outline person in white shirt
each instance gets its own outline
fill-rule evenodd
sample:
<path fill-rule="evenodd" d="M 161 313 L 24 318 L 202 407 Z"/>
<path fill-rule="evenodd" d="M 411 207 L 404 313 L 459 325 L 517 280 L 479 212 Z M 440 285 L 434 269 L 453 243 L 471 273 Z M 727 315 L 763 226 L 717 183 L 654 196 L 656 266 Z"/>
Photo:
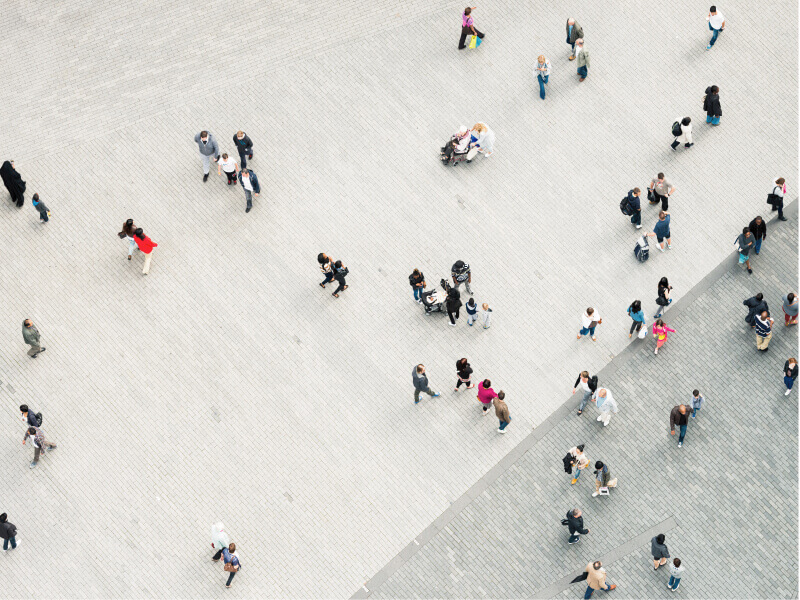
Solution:
<path fill-rule="evenodd" d="M 235 184 L 237 179 L 238 169 L 236 161 L 229 157 L 228 153 L 223 153 L 220 160 L 218 162 L 218 175 L 221 175 L 222 171 L 224 171 L 227 177 L 227 185 Z"/>
<path fill-rule="evenodd" d="M 540 97 L 543 101 L 545 98 L 545 86 L 548 82 L 551 69 L 550 63 L 544 55 L 540 55 L 536 66 L 534 70 L 534 73 L 537 77 L 540 89 Z"/>
<path fill-rule="evenodd" d="M 785 182 L 785 178 L 781 177 L 773 181 L 770 193 L 772 198 L 768 198 L 768 202 L 771 199 L 772 211 L 778 211 L 778 218 L 782 221 L 787 221 L 787 218 L 783 214 L 783 209 L 784 197 L 787 190 Z"/>
<path fill-rule="evenodd" d="M 618 406 L 613 397 L 610 391 L 604 388 L 600 388 L 593 394 L 592 401 L 596 403 L 597 407 L 600 413 L 596 421 L 602 421 L 604 427 L 609 424 L 612 412 L 617 414 L 619 411 Z"/>
<path fill-rule="evenodd" d="M 675 138 L 671 146 L 672 150 L 674 151 L 680 143 L 684 143 L 685 148 L 689 148 L 693 145 L 692 136 L 692 132 L 691 117 L 685 117 L 682 119 L 676 118 L 674 122 L 680 122 L 681 134 Z"/>
<path fill-rule="evenodd" d="M 578 339 L 585 335 L 590 334 L 593 341 L 596 341 L 595 332 L 596 326 L 602 323 L 602 319 L 598 315 L 592 307 L 588 307 L 582 316 L 582 327 L 577 336 Z"/>
<path fill-rule="evenodd" d="M 478 151 L 484 154 L 484 156 L 488 158 L 493 152 L 493 146 L 495 139 L 495 133 L 483 123 L 476 123 L 471 130 L 471 136 L 478 138 L 471 145 L 478 148 Z"/>
<path fill-rule="evenodd" d="M 709 29 L 713 32 L 710 42 L 707 46 L 707 50 L 711 49 L 717 40 L 719 33 L 724 30 L 725 23 L 725 19 L 722 13 L 718 12 L 715 6 L 710 6 L 709 13 L 707 16 L 707 20 L 709 25 Z"/>

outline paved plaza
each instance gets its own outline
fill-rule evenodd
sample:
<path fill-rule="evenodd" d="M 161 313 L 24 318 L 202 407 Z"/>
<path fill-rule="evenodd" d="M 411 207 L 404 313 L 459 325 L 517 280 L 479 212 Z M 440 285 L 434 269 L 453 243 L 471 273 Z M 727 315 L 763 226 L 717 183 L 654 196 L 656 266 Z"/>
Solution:
<path fill-rule="evenodd" d="M 2 507 L 19 529 L 20 549 L 1 557 L 0 584 L 7 597 L 86 598 L 218 597 L 580 597 L 582 590 L 562 584 L 595 557 L 605 560 L 618 597 L 660 597 L 667 583 L 650 569 L 643 535 L 663 524 L 671 552 L 687 561 L 684 595 L 691 597 L 797 597 L 797 396 L 782 397 L 780 368 L 797 349 L 797 331 L 779 324 L 768 355 L 758 354 L 743 321 L 742 299 L 763 290 L 778 321 L 781 294 L 797 288 L 797 204 L 788 209 L 789 223 L 770 223 L 768 239 L 750 277 L 734 265 L 733 240 L 755 215 L 769 210 L 764 201 L 771 179 L 786 176 L 789 202 L 797 198 L 797 30 L 797 4 L 782 0 L 765 11 L 743 4 L 719 5 L 729 22 L 712 52 L 707 52 L 706 4 L 681 0 L 668 3 L 496 2 L 475 9 L 475 23 L 487 36 L 477 51 L 456 51 L 462 5 L 451 1 L 365 2 L 120 3 L 50 4 L 45 11 L 15 0 L 0 14 L 2 151 L 28 183 L 24 207 L 0 201 L 2 270 L 0 372 L 5 441 L 0 447 Z M 492 328 L 448 327 L 444 315 L 425 316 L 413 299 L 406 277 L 417 266 L 433 286 L 459 258 L 471 264 L 476 302 L 494 306 Z M 620 198 L 662 170 L 677 188 L 670 202 L 674 249 L 637 264 L 632 253 L 637 235 L 618 208 Z M 238 128 L 252 137 L 262 193 L 248 215 L 241 187 L 229 188 L 214 171 L 205 185 L 194 135 L 207 128 L 229 154 Z M 658 357 L 628 340 L 627 306 L 638 297 L 651 319 L 659 277 L 668 275 L 678 301 L 666 317 L 677 332 Z M 506 394 L 513 421 L 502 437 L 493 418 L 483 419 L 472 392 L 453 393 L 456 360 L 462 356 Z M 600 371 L 622 412 L 601 432 L 590 411 L 580 420 L 565 402 L 581 369 Z M 583 441 L 589 458 L 607 460 L 621 482 L 610 498 L 591 499 L 588 479 L 571 488 L 559 462 L 567 448 Z M 437 152 L 454 130 L 485 121 L 498 135 L 493 157 L 446 169 Z M 679 452 L 667 435 L 669 409 L 695 387 L 704 391 L 708 404 Z M 60 447 L 32 470 L 17 407 L 24 402 L 44 413 L 43 429 Z M 239 548 L 243 569 L 226 591 L 221 566 L 210 561 L 210 525 L 220 519 Z M 159 244 L 145 278 L 140 254 L 130 262 L 116 232 L 131 217 Z M 321 250 L 349 266 L 348 289 L 337 300 L 320 287 L 316 256 Z M 568 15 L 581 23 L 593 64 L 580 85 L 563 34 Z M 577 502 L 593 533 L 569 548 L 559 519 Z M 722 125 L 713 129 L 703 124 L 702 91 L 714 83 L 721 88 Z M 413 405 L 412 367 L 422 361 L 440 398 Z M 695 147 L 671 152 L 671 122 L 689 114 L 695 123 Z M 25 317 L 37 323 L 48 352 L 30 361 L 20 333 Z M 596 341 L 574 338 L 587 305 L 604 317 Z M 553 61 L 545 102 L 531 72 L 539 53 Z M 54 216 L 43 226 L 29 203 L 39 192 Z M 643 225 L 652 229 L 658 210 L 644 206 Z"/>

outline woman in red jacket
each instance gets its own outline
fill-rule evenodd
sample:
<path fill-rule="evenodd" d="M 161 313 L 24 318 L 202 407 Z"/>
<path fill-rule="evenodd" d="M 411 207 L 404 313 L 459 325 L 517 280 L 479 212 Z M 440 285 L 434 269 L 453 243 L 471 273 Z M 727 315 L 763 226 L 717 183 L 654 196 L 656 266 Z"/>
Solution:
<path fill-rule="evenodd" d="M 146 236 L 141 228 L 137 228 L 134 233 L 134 239 L 140 251 L 142 251 L 146 256 L 143 269 L 143 274 L 148 274 L 149 272 L 153 249 L 159 245 Z"/>

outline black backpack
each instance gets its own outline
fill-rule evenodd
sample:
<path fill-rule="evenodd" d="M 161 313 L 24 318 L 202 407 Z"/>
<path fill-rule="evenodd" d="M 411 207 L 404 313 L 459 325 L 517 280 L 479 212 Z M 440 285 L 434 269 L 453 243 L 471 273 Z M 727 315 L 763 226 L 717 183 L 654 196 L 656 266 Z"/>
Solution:
<path fill-rule="evenodd" d="M 593 391 L 597 391 L 598 381 L 598 377 L 595 375 L 590 378 L 589 382 L 589 386 Z"/>
<path fill-rule="evenodd" d="M 681 123 L 679 121 L 675 121 L 672 126 L 672 132 L 673 136 L 677 137 L 681 135 L 682 133 Z"/>
<path fill-rule="evenodd" d="M 41 412 L 35 414 L 35 417 L 38 423 L 37 427 L 41 427 L 43 421 L 43 417 Z"/>
<path fill-rule="evenodd" d="M 572 470 L 573 458 L 572 454 L 569 451 L 562 460 L 564 465 L 564 469 L 565 473 L 572 474 Z"/>
<path fill-rule="evenodd" d="M 620 205 L 620 209 L 623 215 L 630 216 L 633 214 L 633 211 L 630 204 L 627 196 L 621 200 Z"/>

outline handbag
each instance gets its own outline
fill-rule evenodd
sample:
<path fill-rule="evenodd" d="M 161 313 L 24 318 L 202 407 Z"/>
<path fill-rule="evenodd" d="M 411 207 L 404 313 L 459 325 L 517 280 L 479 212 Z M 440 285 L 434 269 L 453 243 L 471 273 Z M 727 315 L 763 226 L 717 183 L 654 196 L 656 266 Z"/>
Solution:
<path fill-rule="evenodd" d="M 778 195 L 774 193 L 778 186 L 776 186 L 772 193 L 768 194 L 767 199 L 767 204 L 774 206 L 780 205 L 782 198 Z"/>
<path fill-rule="evenodd" d="M 232 562 L 229 562 L 224 564 L 224 571 L 227 572 L 236 572 L 238 571 L 238 567 L 234 566 Z"/>
<path fill-rule="evenodd" d="M 561 520 L 561 524 L 564 526 L 568 525 L 569 522 L 567 518 Z"/>
<path fill-rule="evenodd" d="M 597 321 L 592 321 L 589 326 L 589 329 L 595 328 L 597 326 L 599 322 Z"/>
<path fill-rule="evenodd" d="M 468 48 L 473 49 L 477 47 L 477 36 L 472 34 L 470 42 Z"/>
<path fill-rule="evenodd" d="M 639 339 L 644 339 L 646 336 L 647 332 L 647 328 L 644 326 L 642 326 L 639 331 L 638 336 Z"/>
<path fill-rule="evenodd" d="M 647 196 L 648 201 L 653 202 L 654 202 L 654 198 L 653 191 L 650 189 L 648 189 Z"/>

